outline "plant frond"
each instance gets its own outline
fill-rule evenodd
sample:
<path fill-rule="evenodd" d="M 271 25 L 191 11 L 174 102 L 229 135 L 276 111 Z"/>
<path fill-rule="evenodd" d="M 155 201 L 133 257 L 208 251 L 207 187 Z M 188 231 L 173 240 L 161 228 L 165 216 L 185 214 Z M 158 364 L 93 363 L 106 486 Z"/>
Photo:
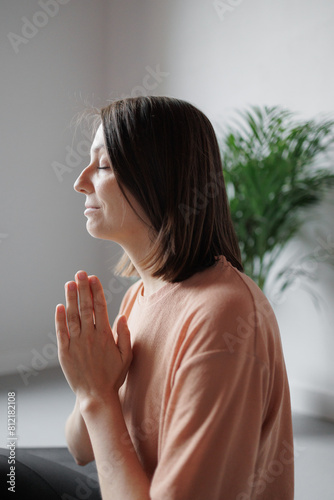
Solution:
<path fill-rule="evenodd" d="M 222 159 L 225 179 L 233 196 L 230 200 L 231 214 L 239 240 L 245 271 L 263 287 L 268 273 L 282 250 L 295 235 L 305 220 L 312 218 L 312 208 L 317 206 L 334 186 L 333 157 L 329 168 L 323 166 L 323 159 L 334 147 L 334 120 L 327 118 L 320 121 L 313 120 L 303 121 L 296 119 L 296 114 L 279 106 L 250 106 L 247 110 L 237 111 L 238 119 L 234 119 L 234 126 L 229 126 L 226 134 L 221 143 Z M 285 281 L 285 288 L 289 286 L 292 277 Z"/>

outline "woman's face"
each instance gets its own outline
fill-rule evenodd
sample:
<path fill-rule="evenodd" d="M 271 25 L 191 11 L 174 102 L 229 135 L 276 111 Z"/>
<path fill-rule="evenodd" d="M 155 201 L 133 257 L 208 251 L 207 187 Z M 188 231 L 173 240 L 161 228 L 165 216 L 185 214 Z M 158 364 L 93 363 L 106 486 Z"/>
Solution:
<path fill-rule="evenodd" d="M 86 209 L 84 213 L 87 218 L 87 231 L 94 237 L 104 239 L 112 240 L 120 244 L 127 244 L 143 237 L 143 232 L 147 233 L 147 228 L 144 224 L 134 212 L 128 203 L 119 187 L 114 174 L 108 157 L 103 135 L 102 124 L 97 131 L 91 149 L 91 162 L 81 173 L 74 185 L 75 190 L 86 195 L 86 200 L 85 205 Z M 134 208 L 144 220 L 148 221 L 142 209 L 138 203 L 125 187 L 125 192 Z"/>

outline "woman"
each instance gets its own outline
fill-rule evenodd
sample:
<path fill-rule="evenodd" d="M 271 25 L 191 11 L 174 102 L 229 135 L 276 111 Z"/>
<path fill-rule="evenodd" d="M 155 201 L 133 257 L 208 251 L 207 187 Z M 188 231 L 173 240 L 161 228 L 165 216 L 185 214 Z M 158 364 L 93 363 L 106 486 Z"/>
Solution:
<path fill-rule="evenodd" d="M 101 110 L 101 121 L 91 149 L 91 161 L 76 181 L 74 189 L 86 197 L 87 230 L 92 236 L 117 242 L 125 252 L 116 270 L 123 275 L 141 277 L 125 293 L 118 317 L 110 327 L 102 285 L 97 277 L 81 271 L 65 286 L 66 305 L 57 305 L 55 318 L 60 362 L 67 381 L 76 395 L 76 405 L 66 424 L 68 447 L 78 464 L 85 464 L 95 459 L 103 500 L 131 499 L 200 500 L 293 499 L 293 445 L 289 389 L 277 322 L 268 301 L 257 286 L 243 272 L 238 245 L 230 216 L 217 140 L 211 123 L 203 113 L 187 102 L 167 97 L 138 97 L 116 101 Z"/>

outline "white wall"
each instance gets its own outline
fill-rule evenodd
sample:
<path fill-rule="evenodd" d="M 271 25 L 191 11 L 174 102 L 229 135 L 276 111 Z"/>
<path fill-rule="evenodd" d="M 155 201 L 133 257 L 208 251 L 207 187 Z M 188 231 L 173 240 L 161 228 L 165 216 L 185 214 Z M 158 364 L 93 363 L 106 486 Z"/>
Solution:
<path fill-rule="evenodd" d="M 118 249 L 114 244 L 92 239 L 86 232 L 83 211 L 84 199 L 71 189 L 76 177 L 86 161 L 82 154 L 78 161 L 65 155 L 71 145 L 78 154 L 79 141 L 88 140 L 79 135 L 74 139 L 69 123 L 75 112 L 83 108 L 85 100 L 99 107 L 108 98 L 144 93 L 176 96 L 197 104 L 217 125 L 224 125 L 235 109 L 251 104 L 282 104 L 306 117 L 312 117 L 321 112 L 333 112 L 333 72 L 332 61 L 334 5 L 326 0 L 297 0 L 291 1 L 247 0 L 229 2 L 235 5 L 221 19 L 212 1 L 196 0 L 140 0 L 86 1 L 70 0 L 25 44 L 21 44 L 17 55 L 5 35 L 0 44 L 2 67 L 0 90 L 4 99 L 1 116 L 1 209 L 0 236 L 1 280 L 1 337 L 0 372 L 16 374 L 19 397 L 33 408 L 35 398 L 47 397 L 47 391 L 37 389 L 38 382 L 48 375 L 38 371 L 44 363 L 47 369 L 57 364 L 54 348 L 54 306 L 64 300 L 63 286 L 80 267 L 102 278 L 109 301 L 110 316 L 114 318 L 127 283 L 114 281 L 108 268 L 115 260 Z M 320 266 L 318 272 L 329 306 L 319 314 L 314 310 L 309 296 L 299 286 L 274 306 L 280 323 L 288 371 L 291 383 L 293 408 L 334 418 L 332 389 L 334 378 L 331 355 L 334 346 L 332 301 L 334 277 Z M 40 7 L 37 1 L 15 2 L 4 0 L 0 8 L 1 33 L 21 33 L 23 15 L 31 20 Z M 53 374 L 60 401 L 66 400 L 57 420 L 52 404 L 45 404 L 41 427 L 46 428 L 51 417 L 58 429 L 57 443 L 62 446 L 63 416 L 68 408 L 68 389 L 60 372 L 54 369 Z M 27 406 L 20 411 L 22 443 L 34 444 L 33 424 Z M 17 368 L 21 364 L 38 372 L 24 388 Z M 59 183 L 52 166 L 56 160 L 71 169 Z M 43 431 L 43 444 L 53 444 L 51 435 Z M 8 378 L 0 378 L 1 389 L 6 395 Z"/>

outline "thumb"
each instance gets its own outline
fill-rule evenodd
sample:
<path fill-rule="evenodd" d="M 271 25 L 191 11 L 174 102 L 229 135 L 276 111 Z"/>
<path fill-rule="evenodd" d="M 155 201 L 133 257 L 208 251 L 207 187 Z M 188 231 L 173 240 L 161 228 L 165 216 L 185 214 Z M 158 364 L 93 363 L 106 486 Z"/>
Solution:
<path fill-rule="evenodd" d="M 125 315 L 123 315 L 118 318 L 117 325 L 117 344 L 120 352 L 123 358 L 128 356 L 131 352 L 131 344 L 130 333 L 129 329 L 127 325 L 127 320 Z"/>

